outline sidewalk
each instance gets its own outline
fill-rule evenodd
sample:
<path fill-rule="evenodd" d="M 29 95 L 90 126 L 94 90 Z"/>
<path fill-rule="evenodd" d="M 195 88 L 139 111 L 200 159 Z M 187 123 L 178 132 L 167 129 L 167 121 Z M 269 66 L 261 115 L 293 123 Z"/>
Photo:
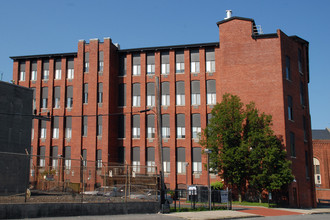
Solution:
<path fill-rule="evenodd" d="M 255 217 L 276 216 L 296 215 L 313 214 L 330 213 L 330 208 L 302 209 L 298 209 L 270 208 L 251 206 L 238 206 L 233 208 L 236 210 L 205 211 L 197 212 L 180 212 L 167 214 L 165 215 L 178 217 L 191 220 L 205 220 L 224 219 L 247 218 Z"/>

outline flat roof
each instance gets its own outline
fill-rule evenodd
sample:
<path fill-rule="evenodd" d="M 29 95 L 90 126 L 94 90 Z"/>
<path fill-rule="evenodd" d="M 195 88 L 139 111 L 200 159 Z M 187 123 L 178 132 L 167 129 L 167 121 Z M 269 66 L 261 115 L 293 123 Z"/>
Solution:
<path fill-rule="evenodd" d="M 70 57 L 74 56 L 75 57 L 77 56 L 77 52 L 72 52 L 68 53 L 63 53 L 47 54 L 32 55 L 16 56 L 11 56 L 10 58 L 14 60 L 28 59 L 45 58 L 62 57 Z"/>

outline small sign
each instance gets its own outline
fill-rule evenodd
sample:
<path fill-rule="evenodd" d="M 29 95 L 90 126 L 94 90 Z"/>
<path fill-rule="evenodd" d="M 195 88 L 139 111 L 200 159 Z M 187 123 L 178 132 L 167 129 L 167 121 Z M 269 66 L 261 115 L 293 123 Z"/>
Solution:
<path fill-rule="evenodd" d="M 270 191 L 269 194 L 269 200 L 272 200 L 272 195 Z"/>
<path fill-rule="evenodd" d="M 228 203 L 228 191 L 226 190 L 222 190 L 220 191 L 221 195 L 221 203 Z"/>

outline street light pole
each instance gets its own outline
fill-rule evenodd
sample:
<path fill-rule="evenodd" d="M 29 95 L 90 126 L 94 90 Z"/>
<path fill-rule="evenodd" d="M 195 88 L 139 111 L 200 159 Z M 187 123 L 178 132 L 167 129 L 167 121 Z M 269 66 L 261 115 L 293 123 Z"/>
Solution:
<path fill-rule="evenodd" d="M 210 211 L 212 209 L 211 204 L 211 192 L 210 181 L 209 166 L 209 156 L 211 152 L 212 154 L 212 150 L 208 149 L 205 149 L 204 152 L 207 153 L 207 167 L 208 183 L 208 193 L 209 203 L 209 207 Z"/>

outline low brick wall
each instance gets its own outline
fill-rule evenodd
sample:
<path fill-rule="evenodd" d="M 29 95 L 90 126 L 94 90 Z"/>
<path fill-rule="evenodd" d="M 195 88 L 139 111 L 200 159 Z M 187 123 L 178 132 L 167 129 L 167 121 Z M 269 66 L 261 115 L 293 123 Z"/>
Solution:
<path fill-rule="evenodd" d="M 48 217 L 71 216 L 96 215 L 112 215 L 123 214 L 146 213 L 157 213 L 159 210 L 159 202 L 130 202 L 126 203 L 54 203 L 32 204 L 0 204 L 0 219 L 6 219 L 29 218 Z"/>

